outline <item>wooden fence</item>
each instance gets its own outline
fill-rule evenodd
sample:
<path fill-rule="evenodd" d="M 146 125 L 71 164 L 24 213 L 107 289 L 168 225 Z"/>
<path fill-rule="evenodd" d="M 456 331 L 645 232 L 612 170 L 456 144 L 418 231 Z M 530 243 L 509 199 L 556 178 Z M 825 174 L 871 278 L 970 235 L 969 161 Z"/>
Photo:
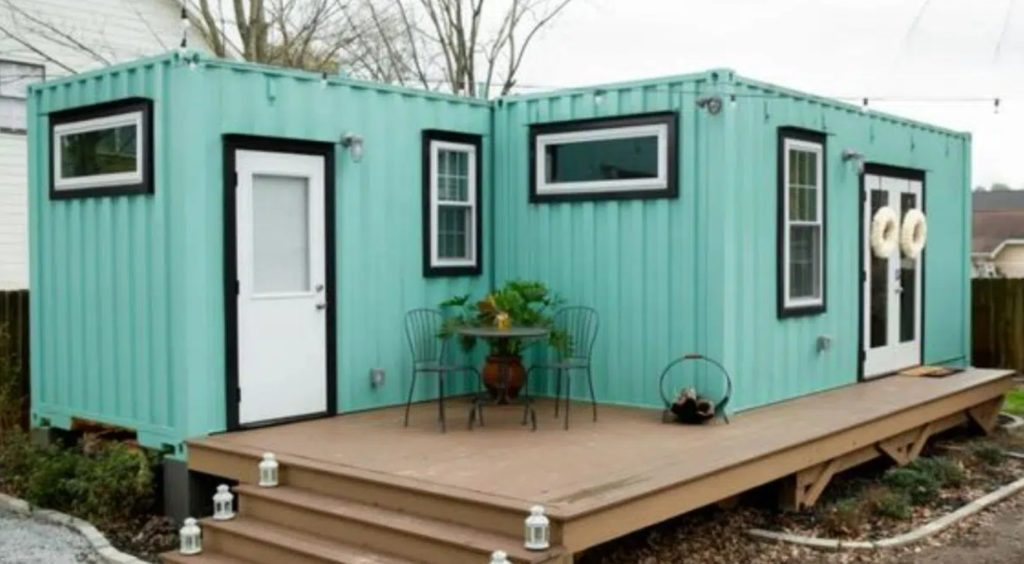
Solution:
<path fill-rule="evenodd" d="M 0 355 L 5 355 L 13 359 L 14 373 L 19 380 L 15 388 L 24 399 L 22 407 L 22 424 L 26 429 L 28 425 L 29 403 L 29 294 L 27 290 L 0 291 L 0 329 L 6 332 L 9 337 L 6 342 L 5 350 L 0 350 Z"/>
<path fill-rule="evenodd" d="M 973 362 L 976 366 L 1008 368 L 1024 373 L 1024 279 L 973 279 L 972 325 L 973 329 Z"/>

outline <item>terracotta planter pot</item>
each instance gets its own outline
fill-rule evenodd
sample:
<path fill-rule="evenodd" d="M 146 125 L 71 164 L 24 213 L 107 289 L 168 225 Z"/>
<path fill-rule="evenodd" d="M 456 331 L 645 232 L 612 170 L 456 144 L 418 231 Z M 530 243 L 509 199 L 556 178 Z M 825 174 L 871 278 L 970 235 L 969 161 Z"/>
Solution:
<path fill-rule="evenodd" d="M 486 360 L 483 371 L 483 377 L 484 383 L 489 392 L 501 403 L 506 403 L 508 399 L 516 399 L 525 379 L 525 370 L 519 356 L 505 356 L 489 355 Z M 502 370 L 506 372 L 507 384 L 503 394 L 501 387 Z"/>

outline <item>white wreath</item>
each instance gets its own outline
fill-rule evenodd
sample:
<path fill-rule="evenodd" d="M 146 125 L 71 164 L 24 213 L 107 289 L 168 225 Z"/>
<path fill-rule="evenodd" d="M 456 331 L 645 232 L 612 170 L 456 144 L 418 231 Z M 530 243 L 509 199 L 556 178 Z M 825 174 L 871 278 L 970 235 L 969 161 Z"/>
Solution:
<path fill-rule="evenodd" d="M 913 208 L 906 213 L 903 219 L 900 237 L 900 246 L 904 256 L 911 259 L 915 259 L 918 257 L 925 246 L 927 237 L 927 222 L 925 216 L 919 209 Z"/>
<path fill-rule="evenodd" d="M 899 234 L 898 217 L 895 211 L 886 205 L 877 210 L 872 219 L 870 238 L 870 244 L 875 257 L 884 259 L 890 257 L 896 249 L 899 242 Z"/>

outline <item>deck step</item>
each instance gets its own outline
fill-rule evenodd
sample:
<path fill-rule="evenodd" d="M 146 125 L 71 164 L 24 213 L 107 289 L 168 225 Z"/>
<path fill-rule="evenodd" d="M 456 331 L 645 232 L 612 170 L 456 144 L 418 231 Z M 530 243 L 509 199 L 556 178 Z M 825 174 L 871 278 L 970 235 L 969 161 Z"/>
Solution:
<path fill-rule="evenodd" d="M 477 564 L 485 561 L 493 550 L 504 550 L 514 562 L 537 563 L 557 561 L 566 552 L 558 547 L 542 552 L 529 551 L 522 547 L 521 537 L 512 537 L 435 519 L 292 487 L 263 488 L 247 485 L 236 486 L 242 515 L 327 537 L 340 542 L 384 549 L 393 554 L 422 561 L 443 564 Z"/>
<path fill-rule="evenodd" d="M 232 557 L 219 553 L 206 551 L 197 555 L 183 555 L 176 551 L 174 552 L 168 552 L 160 555 L 160 561 L 166 564 L 250 564 L 250 561 L 240 559 Z"/>
<path fill-rule="evenodd" d="M 256 564 L 279 564 L 284 562 L 298 564 L 412 564 L 413 561 L 382 554 L 298 530 L 252 518 L 247 517 L 226 521 L 203 520 L 204 548 L 209 551 Z"/>

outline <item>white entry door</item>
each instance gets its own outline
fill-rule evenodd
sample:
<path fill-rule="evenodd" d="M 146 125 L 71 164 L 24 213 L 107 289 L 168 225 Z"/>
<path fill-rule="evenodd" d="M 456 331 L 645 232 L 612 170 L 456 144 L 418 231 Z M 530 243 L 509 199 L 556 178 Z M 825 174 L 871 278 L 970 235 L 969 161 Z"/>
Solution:
<path fill-rule="evenodd" d="M 242 425 L 324 413 L 328 410 L 327 364 L 327 302 L 331 298 L 326 287 L 325 187 L 324 156 L 247 150 L 236 150 L 235 157 L 237 178 L 236 207 L 238 373 L 239 395 L 238 423 Z"/>
<path fill-rule="evenodd" d="M 922 206 L 922 180 L 874 173 L 868 172 L 864 177 L 865 196 L 862 231 L 865 275 L 863 279 L 863 329 L 864 355 L 863 374 L 865 378 L 882 375 L 921 364 L 921 338 L 922 254 L 915 258 L 906 258 L 899 247 L 887 258 L 877 258 L 871 250 L 870 234 L 873 215 L 883 206 L 891 207 L 902 221 L 908 211 Z"/>

